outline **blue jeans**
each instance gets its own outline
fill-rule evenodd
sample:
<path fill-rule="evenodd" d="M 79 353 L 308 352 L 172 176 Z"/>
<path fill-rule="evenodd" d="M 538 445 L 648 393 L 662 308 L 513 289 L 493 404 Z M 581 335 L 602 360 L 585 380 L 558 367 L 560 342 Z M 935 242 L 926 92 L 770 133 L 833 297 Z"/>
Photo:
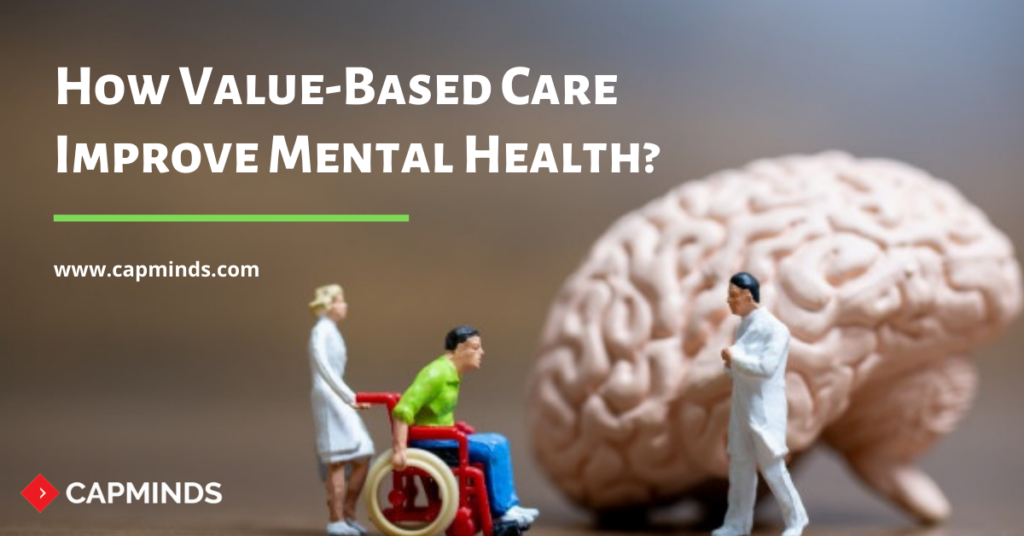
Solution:
<path fill-rule="evenodd" d="M 509 444 L 505 437 L 497 433 L 477 433 L 468 436 L 468 443 L 470 462 L 482 464 L 485 475 L 486 485 L 492 516 L 496 518 L 500 517 L 520 502 L 515 491 Z M 427 450 L 450 448 L 459 448 L 455 440 L 419 440 L 410 442 L 410 446 Z"/>

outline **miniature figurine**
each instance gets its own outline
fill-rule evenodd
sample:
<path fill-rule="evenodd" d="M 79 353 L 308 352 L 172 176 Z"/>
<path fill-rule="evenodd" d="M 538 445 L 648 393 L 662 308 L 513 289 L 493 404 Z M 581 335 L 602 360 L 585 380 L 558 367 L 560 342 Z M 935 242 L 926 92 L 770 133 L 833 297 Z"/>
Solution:
<path fill-rule="evenodd" d="M 347 306 L 341 286 L 334 284 L 316 288 L 315 298 L 308 306 L 319 318 L 310 335 L 309 351 L 313 385 L 311 395 L 318 454 L 321 463 L 327 467 L 325 483 L 329 513 L 328 536 L 358 536 L 366 534 L 367 529 L 357 522 L 355 516 L 356 504 L 367 475 L 368 463 L 374 452 L 374 446 L 363 422 L 355 410 L 365 407 L 357 404 L 355 394 L 343 381 L 347 358 L 346 345 L 337 326 L 347 317 Z M 349 473 L 346 486 L 346 469 Z"/>
<path fill-rule="evenodd" d="M 759 277 L 761 304 L 789 328 L 787 446 L 793 457 L 825 445 L 877 497 L 924 524 L 947 520 L 952 507 L 939 483 L 945 468 L 919 466 L 919 461 L 943 438 L 954 432 L 979 392 L 975 354 L 1009 327 L 1022 311 L 1022 274 L 1012 241 L 952 185 L 906 163 L 830 152 L 765 159 L 686 182 L 621 217 L 597 240 L 551 302 L 529 386 L 527 404 L 531 450 L 550 481 L 574 503 L 610 517 L 613 510 L 645 514 L 685 499 L 724 512 L 729 465 L 726 450 L 732 382 L 720 360 L 720 348 L 731 345 L 736 328 L 723 299 L 731 274 L 744 270 Z"/>
<path fill-rule="evenodd" d="M 782 536 L 800 536 L 809 519 L 785 465 L 787 412 L 785 377 L 790 334 L 785 325 L 760 306 L 760 284 L 750 273 L 740 272 L 731 277 L 728 293 L 728 303 L 731 313 L 742 317 L 733 345 L 722 350 L 721 355 L 732 379 L 732 402 L 728 433 L 729 475 L 729 505 L 724 525 L 713 532 L 713 536 L 741 536 L 750 534 L 757 487 L 758 467 L 779 504 L 787 525 Z"/>
<path fill-rule="evenodd" d="M 487 485 L 487 492 L 492 516 L 497 522 L 513 522 L 525 531 L 539 515 L 539 510 L 520 507 L 514 485 L 509 445 L 505 437 L 496 433 L 476 433 L 464 423 L 455 423 L 454 416 L 462 375 L 471 370 L 479 370 L 484 352 L 479 332 L 473 327 L 464 325 L 450 330 L 445 339 L 445 353 L 421 370 L 393 410 L 393 465 L 396 470 L 404 470 L 407 460 L 408 426 L 457 426 L 469 432 L 468 438 L 470 462 L 483 464 Z M 414 442 L 408 446 L 424 447 L 426 442 Z"/>

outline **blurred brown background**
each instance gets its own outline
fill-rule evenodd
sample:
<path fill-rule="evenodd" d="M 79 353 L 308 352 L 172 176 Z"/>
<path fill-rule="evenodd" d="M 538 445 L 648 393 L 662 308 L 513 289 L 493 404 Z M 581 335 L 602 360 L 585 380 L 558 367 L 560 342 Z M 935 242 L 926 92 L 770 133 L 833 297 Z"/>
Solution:
<path fill-rule="evenodd" d="M 249 533 L 321 534 L 326 518 L 315 470 L 306 342 L 313 319 L 304 308 L 316 285 L 336 281 L 346 286 L 351 318 L 343 326 L 351 357 L 346 381 L 357 390 L 401 390 L 424 362 L 437 355 L 447 328 L 473 322 L 485 335 L 485 367 L 464 383 L 459 417 L 511 436 L 523 502 L 543 508 L 542 531 L 585 531 L 588 519 L 551 488 L 530 457 L 523 421 L 524 386 L 550 299 L 593 242 L 615 218 L 682 182 L 761 157 L 838 148 L 858 155 L 900 158 L 952 182 L 1024 251 L 1024 6 L 1014 2 L 865 2 L 837 5 L 814 2 L 474 3 L 178 2 L 5 2 L 0 7 L 2 161 L 0 205 L 0 524 L 4 532 L 103 532 L 116 529 L 220 529 Z M 1020 427 L 1021 321 L 979 354 L 982 390 L 969 419 L 924 461 L 955 504 L 952 523 L 926 534 L 1020 534 L 1024 435 Z M 264 96 L 268 74 L 323 74 L 326 85 L 343 84 L 346 65 L 372 68 L 378 90 L 385 74 L 484 74 L 492 80 L 492 97 L 485 106 L 344 106 L 343 95 L 327 96 L 323 106 L 210 105 L 222 74 L 257 75 Z M 655 143 L 662 149 L 653 174 L 464 175 L 464 136 L 501 135 L 502 142 Z M 56 136 L 75 142 L 260 143 L 257 175 L 209 174 L 143 174 L 138 163 L 123 174 L 56 174 Z M 267 173 L 271 137 L 309 134 L 311 142 L 416 142 L 445 144 L 452 175 Z M 913 534 L 909 522 L 860 489 L 827 452 L 814 452 L 797 477 L 817 534 Z M 76 506 L 61 498 L 39 515 L 17 494 L 40 472 L 63 493 L 70 482 L 220 481 L 225 500 L 217 506 Z M 410 213 L 406 224 L 54 224 L 56 213 Z M 500 97 L 500 75 L 519 64 L 539 74 L 618 74 L 616 106 L 511 106 Z M 81 66 L 91 67 L 93 83 L 101 74 L 171 75 L 161 106 L 57 104 L 56 67 L 69 67 L 74 81 Z M 259 279 L 58 279 L 53 264 L 163 264 L 259 264 Z M 214 67 L 206 105 L 189 106 L 177 70 Z M 389 441 L 382 411 L 363 415 L 381 448 Z"/>

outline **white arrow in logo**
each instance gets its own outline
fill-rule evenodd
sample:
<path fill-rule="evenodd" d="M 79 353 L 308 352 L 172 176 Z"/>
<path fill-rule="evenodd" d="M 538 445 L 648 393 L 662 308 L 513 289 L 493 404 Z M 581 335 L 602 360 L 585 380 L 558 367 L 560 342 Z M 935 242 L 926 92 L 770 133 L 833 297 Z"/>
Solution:
<path fill-rule="evenodd" d="M 41 497 L 45 496 L 45 489 L 40 488 L 41 492 L 41 494 L 40 498 L 43 498 Z"/>

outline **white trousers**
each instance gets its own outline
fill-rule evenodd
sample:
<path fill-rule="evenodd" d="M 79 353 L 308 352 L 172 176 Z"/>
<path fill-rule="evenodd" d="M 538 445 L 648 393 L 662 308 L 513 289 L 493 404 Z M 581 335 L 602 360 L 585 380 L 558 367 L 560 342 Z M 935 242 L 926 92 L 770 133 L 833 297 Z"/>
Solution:
<path fill-rule="evenodd" d="M 750 534 L 753 522 L 753 511 L 756 497 L 757 483 L 757 470 L 760 465 L 762 475 L 779 504 L 787 528 L 805 526 L 809 521 L 800 497 L 792 481 L 782 456 L 773 458 L 757 449 L 750 449 L 757 451 L 730 456 L 730 462 L 728 506 L 724 524 L 738 534 Z"/>

